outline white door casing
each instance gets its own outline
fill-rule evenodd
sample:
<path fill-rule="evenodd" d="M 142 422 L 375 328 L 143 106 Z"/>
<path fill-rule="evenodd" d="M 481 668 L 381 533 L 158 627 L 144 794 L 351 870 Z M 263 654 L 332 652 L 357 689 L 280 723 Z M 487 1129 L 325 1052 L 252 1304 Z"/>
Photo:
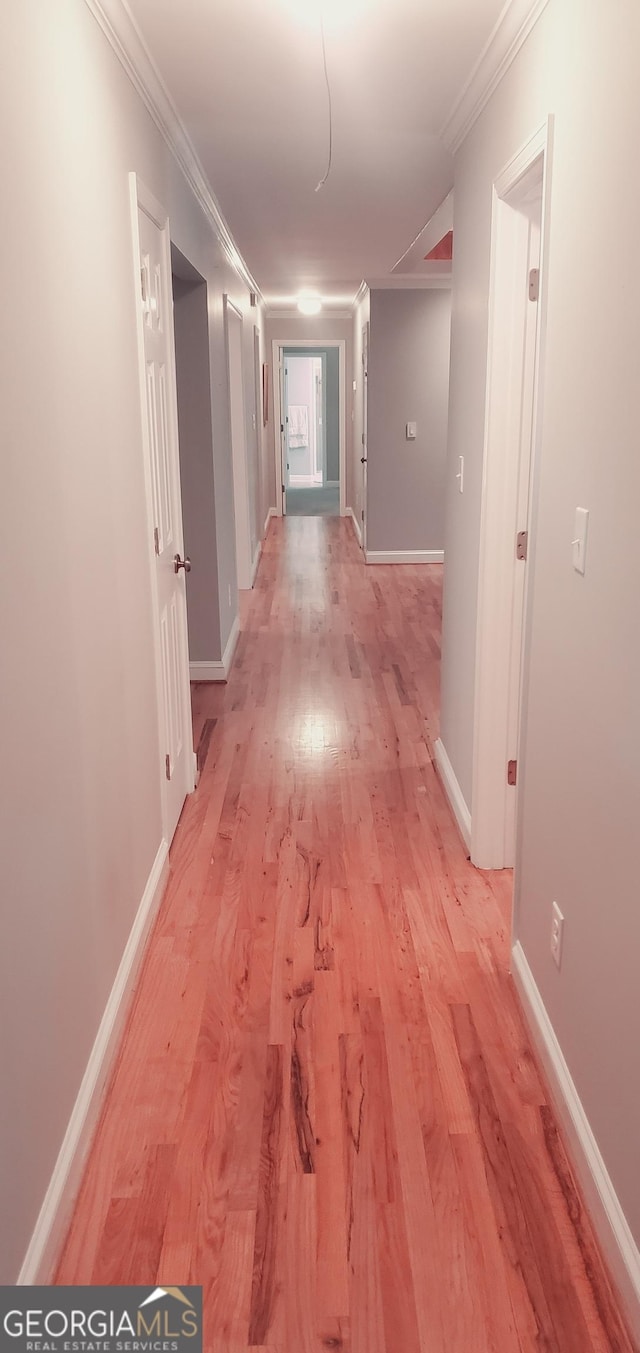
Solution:
<path fill-rule="evenodd" d="M 134 249 L 137 322 L 154 637 L 160 756 L 160 778 L 164 839 L 170 845 L 186 795 L 195 788 L 195 760 L 192 742 L 185 580 L 184 569 L 176 569 L 176 558 L 184 559 L 182 509 L 181 504 L 169 230 L 168 214 L 132 173 L 130 181 Z"/>
<path fill-rule="evenodd" d="M 257 481 L 256 485 L 257 499 L 257 510 L 258 526 L 262 524 L 265 496 L 264 492 L 263 473 L 262 440 L 262 401 L 261 394 L 262 386 L 260 331 L 257 325 L 253 325 L 254 343 L 253 347 L 254 357 L 254 411 L 253 416 L 255 432 L 255 451 L 257 471 Z"/>
<path fill-rule="evenodd" d="M 286 493 L 289 483 L 289 448 L 287 418 L 288 398 L 288 374 L 283 352 L 280 350 L 278 369 L 279 412 L 278 417 L 280 456 L 280 463 L 277 472 L 277 502 L 280 501 L 282 515 L 286 515 L 287 508 Z"/>
<path fill-rule="evenodd" d="M 517 781 L 520 785 L 524 771 L 518 746 L 526 686 L 526 624 L 528 581 L 535 542 L 535 473 L 545 326 L 545 266 L 549 213 L 551 118 L 502 171 L 494 183 L 486 412 L 485 419 L 477 625 L 470 855 L 473 863 L 482 868 L 507 868 L 517 862 L 518 788 L 507 784 L 507 762 L 517 760 Z M 529 269 L 536 260 L 539 266 L 539 300 L 529 301 Z M 527 562 L 516 560 L 516 538 L 521 529 L 528 531 Z"/>
<path fill-rule="evenodd" d="M 524 273 L 525 296 L 520 330 L 522 341 L 519 379 L 520 391 L 520 435 L 517 460 L 518 479 L 516 493 L 515 536 L 525 533 L 528 543 L 530 534 L 531 480 L 533 465 L 532 445 L 534 430 L 534 416 L 537 375 L 539 301 L 531 302 L 526 295 L 527 279 L 536 271 L 539 278 L 542 202 L 542 163 L 538 162 L 539 178 L 533 173 L 528 192 L 518 206 L 522 233 L 520 257 L 525 262 Z M 507 760 L 518 763 L 519 755 L 523 653 L 523 636 L 528 560 L 518 559 L 515 548 L 512 555 L 512 584 L 511 645 L 509 658 L 507 724 Z M 517 781 L 515 786 L 507 785 L 505 804 L 505 866 L 515 862 L 517 790 Z"/>
<path fill-rule="evenodd" d="M 367 536 L 367 473 L 368 451 L 368 371 L 369 349 L 369 322 L 363 326 L 362 337 L 362 367 L 363 371 L 362 392 L 362 445 L 361 453 L 362 479 L 362 508 L 361 525 L 362 547 L 366 558 Z"/>

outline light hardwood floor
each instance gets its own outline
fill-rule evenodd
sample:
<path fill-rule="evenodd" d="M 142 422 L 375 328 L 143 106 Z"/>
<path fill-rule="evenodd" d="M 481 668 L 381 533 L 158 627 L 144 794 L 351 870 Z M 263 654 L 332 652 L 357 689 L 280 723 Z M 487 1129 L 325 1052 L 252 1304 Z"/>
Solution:
<path fill-rule="evenodd" d="M 334 1348 L 360 1353 L 521 1353 L 541 1349 L 569 1353 L 631 1349 L 580 1202 L 522 1023 L 508 970 L 510 876 L 477 872 L 467 860 L 434 772 L 432 749 L 437 730 L 441 570 L 438 566 L 365 568 L 348 521 L 302 518 L 272 522 L 228 685 L 194 688 L 194 722 L 204 767 L 199 787 L 185 807 L 171 853 L 171 875 L 56 1282 L 203 1284 L 206 1348 L 214 1353 L 297 1353 Z"/>

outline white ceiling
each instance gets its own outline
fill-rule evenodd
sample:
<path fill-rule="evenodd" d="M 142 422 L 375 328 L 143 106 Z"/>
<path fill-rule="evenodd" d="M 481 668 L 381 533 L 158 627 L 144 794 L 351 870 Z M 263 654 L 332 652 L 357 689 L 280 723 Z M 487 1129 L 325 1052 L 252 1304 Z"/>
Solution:
<path fill-rule="evenodd" d="M 190 136 L 237 245 L 270 306 L 291 304 L 300 287 L 313 287 L 334 304 L 350 302 L 363 279 L 387 277 L 449 192 L 452 182 L 452 158 L 438 134 L 503 8 L 504 0 L 129 0 L 129 7 Z M 322 51 L 321 12 L 324 24 L 327 64 L 332 102 L 333 158 L 329 178 L 319 192 L 314 191 L 327 166 L 329 119 Z"/>

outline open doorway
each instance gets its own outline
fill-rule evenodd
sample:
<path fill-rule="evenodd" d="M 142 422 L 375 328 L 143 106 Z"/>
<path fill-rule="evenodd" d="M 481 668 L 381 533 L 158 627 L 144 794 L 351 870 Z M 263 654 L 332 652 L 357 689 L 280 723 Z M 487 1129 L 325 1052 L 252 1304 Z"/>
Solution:
<path fill-rule="evenodd" d="M 339 415 L 339 365 L 337 348 L 329 348 L 310 353 L 288 348 L 283 351 L 284 367 L 284 474 L 287 515 L 311 515 L 336 516 L 340 514 Z"/>
<path fill-rule="evenodd" d="M 206 281 L 172 243 L 171 250 L 180 470 L 185 547 L 192 566 L 186 580 L 189 655 L 192 678 L 201 679 L 200 664 L 212 661 L 220 645 L 212 417 L 207 295 Z"/>
<path fill-rule="evenodd" d="M 345 514 L 345 340 L 324 340 L 317 344 L 311 340 L 288 342 L 273 342 L 274 395 L 276 437 L 276 472 L 281 485 L 280 514 L 311 516 L 336 516 Z"/>
<path fill-rule="evenodd" d="M 200 768 L 201 756 L 199 746 L 203 731 L 195 704 L 196 683 L 219 679 L 221 645 L 213 447 L 211 380 L 207 290 L 207 282 L 172 242 L 171 253 L 179 453 L 184 541 L 190 567 L 186 580 L 187 625 L 194 747 Z"/>
<path fill-rule="evenodd" d="M 339 515 L 340 507 L 339 482 L 339 378 L 337 349 L 327 349 L 313 353 L 301 353 L 287 348 L 284 352 L 284 474 L 287 515 Z"/>

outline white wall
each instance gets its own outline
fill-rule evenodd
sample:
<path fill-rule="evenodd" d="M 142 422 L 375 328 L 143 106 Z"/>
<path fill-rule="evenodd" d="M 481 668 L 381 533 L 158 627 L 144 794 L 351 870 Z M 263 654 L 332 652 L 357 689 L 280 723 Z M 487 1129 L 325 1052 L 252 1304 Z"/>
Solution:
<path fill-rule="evenodd" d="M 170 212 L 175 243 L 208 282 L 217 545 L 222 645 L 234 620 L 236 601 L 222 291 L 251 316 L 246 288 L 224 257 L 215 236 L 150 116 L 83 0 L 22 0 L 3 14 L 3 46 L 10 55 L 0 86 L 0 173 L 3 189 L 2 309 L 1 313 L 3 492 L 6 561 L 0 599 L 2 647 L 2 850 L 3 940 L 0 959 L 3 1098 L 0 1278 L 15 1282 L 57 1156 L 93 1042 L 162 835 L 146 513 L 145 509 L 128 174 L 134 169 Z"/>
<path fill-rule="evenodd" d="M 638 1075 L 640 914 L 637 869 L 637 812 L 640 801 L 640 762 L 637 504 L 640 499 L 638 376 L 640 368 L 637 267 L 640 220 L 640 104 L 637 91 L 640 12 L 635 0 L 552 0 L 455 159 L 454 291 L 441 735 L 464 794 L 470 803 L 476 596 L 485 391 L 492 182 L 549 113 L 555 115 L 548 266 L 548 309 L 537 520 L 533 542 L 529 659 L 530 684 L 520 763 L 521 832 L 516 930 L 635 1241 L 640 1241 L 640 1088 Z M 590 509 L 587 569 L 583 578 L 571 569 L 574 512 L 577 505 Z M 549 953 L 552 898 L 565 914 L 563 962 L 559 973 Z M 465 456 L 465 493 L 460 497 L 454 478 L 459 453 Z"/>
<path fill-rule="evenodd" d="M 367 551 L 442 551 L 444 543 L 444 491 L 447 436 L 451 299 L 450 290 L 372 290 L 370 297 L 370 326 L 368 380 Z M 410 420 L 417 424 L 415 441 L 406 439 L 406 425 Z"/>

